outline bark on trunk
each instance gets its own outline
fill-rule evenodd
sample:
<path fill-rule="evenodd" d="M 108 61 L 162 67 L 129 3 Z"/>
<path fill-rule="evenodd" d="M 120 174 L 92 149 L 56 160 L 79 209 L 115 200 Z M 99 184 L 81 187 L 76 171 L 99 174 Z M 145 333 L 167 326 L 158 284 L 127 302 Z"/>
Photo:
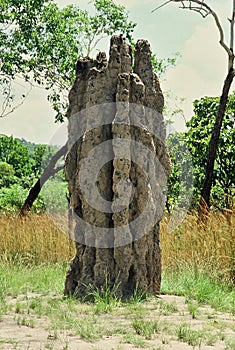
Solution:
<path fill-rule="evenodd" d="M 87 296 L 88 291 L 100 290 L 106 287 L 114 289 L 117 294 L 124 297 L 131 295 L 138 289 L 144 292 L 159 293 L 161 278 L 161 253 L 159 241 L 159 223 L 163 210 L 163 202 L 162 189 L 170 172 L 170 161 L 165 142 L 165 128 L 162 113 L 164 101 L 157 77 L 152 71 L 150 46 L 146 40 L 139 40 L 135 49 L 134 72 L 132 70 L 132 50 L 123 37 L 114 36 L 111 41 L 110 57 L 108 62 L 104 53 L 99 53 L 96 60 L 88 58 L 78 61 L 77 65 L 76 80 L 69 94 L 70 105 L 68 113 L 69 125 L 68 153 L 65 165 L 65 170 L 71 197 L 70 201 L 74 216 L 74 237 L 76 241 L 76 255 L 72 261 L 65 282 L 65 293 L 81 297 Z M 94 159 L 101 164 L 94 181 L 98 190 L 89 188 L 90 173 L 95 172 L 92 163 Z M 111 203 L 112 211 L 98 209 L 104 199 L 104 204 Z M 83 177 L 87 192 L 85 197 L 81 187 L 80 173 L 83 172 Z M 155 164 L 150 156 L 154 153 L 160 161 Z M 100 153 L 99 148 L 107 142 L 107 147 Z M 93 150 L 93 155 L 89 162 L 85 162 Z M 90 199 L 95 199 L 93 208 L 90 203 Z M 107 158 L 106 164 L 102 167 L 102 161 Z M 143 172 L 144 167 L 149 169 L 147 173 Z M 143 146 L 143 153 L 139 147 L 139 143 Z M 152 182 L 153 178 L 156 184 L 153 189 Z M 149 132 L 148 127 L 155 132 Z M 136 126 L 136 119 L 140 124 Z M 149 209 L 145 212 L 145 206 Z M 154 224 L 150 225 L 154 218 Z"/>
<path fill-rule="evenodd" d="M 60 148 L 52 157 L 49 163 L 38 180 L 36 181 L 35 185 L 31 188 L 27 197 L 20 211 L 19 216 L 22 217 L 26 216 L 27 214 L 31 209 L 40 192 L 42 187 L 45 183 L 47 181 L 58 172 L 64 168 L 64 166 L 55 167 L 56 164 L 59 159 L 66 154 L 67 150 L 67 143 L 66 145 Z"/>
<path fill-rule="evenodd" d="M 230 89 L 232 82 L 234 78 L 235 72 L 233 68 L 231 68 L 224 82 L 223 90 L 221 95 L 220 100 L 219 106 L 216 119 L 210 141 L 208 151 L 208 155 L 206 167 L 205 172 L 205 177 L 203 187 L 201 192 L 201 196 L 199 206 L 199 221 L 203 221 L 207 216 L 209 212 L 210 204 L 210 196 L 213 180 L 213 176 L 214 166 L 216 158 L 218 147 L 219 138 L 223 120 L 225 113 Z"/>

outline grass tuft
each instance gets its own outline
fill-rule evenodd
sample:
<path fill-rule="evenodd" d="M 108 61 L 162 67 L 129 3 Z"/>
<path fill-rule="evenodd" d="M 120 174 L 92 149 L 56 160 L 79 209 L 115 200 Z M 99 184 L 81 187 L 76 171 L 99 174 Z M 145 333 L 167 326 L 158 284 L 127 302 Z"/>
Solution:
<path fill-rule="evenodd" d="M 153 335 L 158 332 L 159 328 L 158 321 L 147 321 L 136 319 L 132 322 L 132 326 L 137 334 L 142 336 L 147 340 L 148 340 L 152 339 Z"/>

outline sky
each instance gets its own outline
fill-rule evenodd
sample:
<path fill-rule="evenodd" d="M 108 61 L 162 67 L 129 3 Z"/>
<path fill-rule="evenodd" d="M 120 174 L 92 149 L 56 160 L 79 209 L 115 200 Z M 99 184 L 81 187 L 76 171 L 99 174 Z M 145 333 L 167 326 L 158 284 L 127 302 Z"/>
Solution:
<path fill-rule="evenodd" d="M 197 13 L 179 9 L 177 4 L 171 3 L 153 13 L 151 11 L 157 6 L 161 4 L 161 0 L 113 0 L 118 4 L 124 5 L 128 9 L 130 19 L 138 24 L 133 35 L 136 40 L 142 38 L 149 40 L 153 52 L 160 58 L 172 57 L 177 51 L 181 56 L 177 59 L 176 66 L 169 69 L 161 81 L 161 87 L 165 94 L 170 90 L 171 96 L 170 109 L 182 108 L 184 113 L 172 117 L 169 112 L 168 117 L 174 120 L 174 128 L 178 131 L 185 130 L 185 120 L 189 120 L 193 114 L 193 101 L 204 96 L 220 96 L 227 69 L 227 55 L 219 43 L 219 37 L 218 30 L 211 15 L 204 19 Z M 34 88 L 25 103 L 8 116 L 0 119 L 0 134 L 12 135 L 37 143 L 51 143 L 55 132 L 60 126 L 54 123 L 54 113 L 46 99 L 47 94 L 43 89 Z M 232 0 L 208 0 L 207 2 L 218 13 L 225 32 L 227 42 L 229 42 L 229 23 L 227 18 L 231 16 Z M 56 0 L 61 7 L 73 3 L 78 5 L 82 8 L 90 8 L 89 1 L 81 0 Z M 98 48 L 104 51 L 108 52 L 108 41 L 103 41 Z M 235 90 L 235 83 L 231 88 Z M 21 85 L 21 92 L 25 89 Z M 184 101 L 180 102 L 183 97 Z"/>

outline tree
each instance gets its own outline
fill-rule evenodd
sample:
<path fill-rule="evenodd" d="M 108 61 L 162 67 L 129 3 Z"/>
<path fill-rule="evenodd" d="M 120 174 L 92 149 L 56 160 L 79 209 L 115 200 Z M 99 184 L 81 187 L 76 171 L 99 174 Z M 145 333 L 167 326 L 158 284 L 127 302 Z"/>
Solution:
<path fill-rule="evenodd" d="M 217 14 L 209 5 L 202 0 L 169 0 L 152 11 L 154 11 L 171 2 L 180 3 L 182 9 L 188 9 L 199 13 L 204 18 L 210 15 L 214 18 L 220 37 L 220 44 L 227 53 L 228 65 L 227 75 L 224 82 L 222 92 L 218 106 L 217 113 L 209 142 L 204 181 L 202 187 L 199 208 L 199 218 L 202 219 L 207 216 L 210 206 L 210 197 L 213 180 L 213 175 L 218 147 L 221 129 L 224 117 L 230 89 L 235 75 L 234 62 L 234 33 L 235 11 L 235 0 L 232 0 L 232 15 L 230 20 L 229 18 L 230 26 L 230 43 L 226 44 L 224 35 L 224 31 Z"/>
<path fill-rule="evenodd" d="M 65 167 L 63 166 L 56 166 L 56 164 L 61 157 L 65 156 L 65 155 L 67 151 L 67 144 L 66 144 L 57 151 L 51 158 L 49 162 L 38 179 L 34 185 L 30 190 L 27 197 L 24 202 L 23 206 L 21 208 L 20 212 L 20 216 L 25 216 L 31 209 L 40 192 L 42 187 L 46 181 L 57 173 Z"/>
<path fill-rule="evenodd" d="M 169 134 L 167 139 L 167 143 L 171 159 L 172 169 L 167 184 L 167 192 L 166 209 L 170 214 L 174 211 L 179 213 L 191 208 L 194 204 L 194 198 L 193 194 L 194 190 L 194 186 L 193 181 L 194 179 L 192 159 L 186 139 L 187 132 L 176 132 Z"/>
<path fill-rule="evenodd" d="M 214 169 L 212 183 L 212 187 L 211 202 L 214 207 L 230 209 L 232 209 L 232 199 L 235 186 L 235 146 L 234 142 L 235 138 L 234 120 L 235 102 L 235 92 L 229 96 L 222 127 L 221 129 Z M 205 173 L 205 169 L 210 139 L 219 105 L 219 98 L 209 97 L 205 97 L 201 99 L 194 101 L 194 115 L 187 124 L 188 131 L 184 133 L 184 140 L 191 154 L 194 165 L 195 181 L 194 185 L 195 189 L 195 193 L 194 196 L 198 197 L 203 184 L 203 174 Z"/>
<path fill-rule="evenodd" d="M 68 91 L 75 78 L 75 71 L 74 67 L 77 59 L 90 54 L 91 52 L 105 36 L 109 36 L 117 32 L 122 32 L 131 42 L 131 36 L 136 24 L 130 21 L 127 12 L 123 6 L 116 5 L 112 0 L 93 0 L 95 13 L 93 15 L 75 5 L 69 5 L 61 9 L 53 0 L 4 0 L 0 4 L 0 86 L 4 97 L 1 116 L 6 116 L 27 98 L 28 94 L 23 95 L 20 103 L 13 106 L 14 96 L 12 85 L 17 77 L 29 84 L 29 92 L 33 85 L 42 87 L 48 90 L 48 99 L 56 113 L 55 121 L 63 121 L 67 107 L 67 97 Z M 26 213 L 31 207 L 44 182 L 53 174 L 57 172 L 59 168 L 52 170 L 53 158 L 31 190 L 20 213 Z M 36 154 L 34 171 L 38 170 L 42 165 L 39 158 L 42 157 L 42 149 L 38 149 Z"/>
<path fill-rule="evenodd" d="M 116 5 L 112 0 L 93 0 L 95 13 L 92 15 L 74 5 L 69 5 L 61 9 L 53 0 L 12 0 L 1 2 L 0 7 L 1 12 L 0 19 L 0 69 L 1 73 L 0 84 L 5 97 L 2 108 L 2 116 L 7 115 L 18 106 L 12 106 L 14 99 L 12 88 L 14 80 L 19 77 L 29 84 L 29 91 L 35 84 L 48 90 L 48 99 L 51 103 L 56 113 L 55 121 L 63 121 L 67 107 L 67 93 L 75 78 L 75 71 L 74 66 L 78 58 L 88 55 L 97 46 L 101 39 L 121 31 L 132 43 L 132 33 L 136 24 L 130 21 L 127 12 L 123 6 Z M 170 58 L 166 60 L 158 59 L 153 55 L 152 59 L 155 70 L 164 73 L 168 65 L 173 65 L 176 58 Z M 24 207 L 30 208 L 27 197 Z M 21 104 L 29 94 L 23 94 Z M 38 188 L 39 179 L 34 185 Z M 32 190 L 34 194 L 39 191 Z"/>
<path fill-rule="evenodd" d="M 5 162 L 1 161 L 0 162 L 0 188 L 5 187 L 9 187 L 9 186 L 17 181 L 17 179 L 14 175 L 14 170 L 13 166 Z"/>
<path fill-rule="evenodd" d="M 66 145 L 58 150 L 55 146 L 39 145 L 29 142 L 23 139 L 18 139 L 11 136 L 10 137 L 1 134 L 0 141 L 0 188 L 1 192 L 0 196 L 7 198 L 2 198 L 1 205 L 1 209 L 4 209 L 4 205 L 6 205 L 6 209 L 9 210 L 21 209 L 20 215 L 24 215 L 32 208 L 34 203 L 37 198 L 41 188 L 47 179 L 58 173 L 64 166 L 56 165 L 60 158 L 65 155 L 67 149 Z M 48 199 L 44 196 L 39 199 L 34 207 L 35 210 L 43 210 Z M 67 184 L 62 173 L 61 175 L 57 175 L 57 183 L 64 179 L 64 184 Z M 31 188 L 28 195 L 26 194 L 29 188 Z M 10 198 L 12 195 L 12 202 Z M 13 207 L 11 209 L 11 202 Z M 35 182 L 34 186 L 31 185 Z M 40 178 L 35 181 L 38 177 Z M 24 203 L 24 198 L 26 199 Z"/>
<path fill-rule="evenodd" d="M 106 36 L 121 32 L 131 40 L 131 36 L 136 24 L 130 21 L 127 12 L 123 6 L 116 5 L 112 0 L 93 0 L 95 13 L 93 15 L 75 5 L 69 5 L 61 9 L 53 0 L 2 0 L 0 5 L 0 84 L 4 97 L 1 116 L 9 114 L 15 108 L 12 104 L 14 97 L 12 85 L 17 77 L 28 83 L 30 87 L 34 85 L 43 87 L 49 91 L 48 98 L 56 112 L 56 121 L 63 121 L 67 106 L 67 93 L 75 77 L 74 67 L 77 59 L 90 54 L 92 49 L 97 46 L 100 40 Z M 28 96 L 24 94 L 23 99 Z"/>
<path fill-rule="evenodd" d="M 33 162 L 28 151 L 27 147 L 22 144 L 19 140 L 15 138 L 2 135 L 0 138 L 0 161 L 8 164 L 12 166 L 14 170 L 14 174 L 19 180 L 20 178 L 23 185 L 27 180 L 28 177 L 32 177 L 32 170 Z"/>
<path fill-rule="evenodd" d="M 192 183 L 187 177 L 193 169 L 193 194 L 190 209 L 194 208 L 198 205 L 200 198 L 200 194 L 203 183 L 209 143 L 219 103 L 219 97 L 204 97 L 199 100 L 194 101 L 194 116 L 186 123 L 187 127 L 187 132 L 176 133 L 170 134 L 167 140 L 172 162 L 172 171 L 168 181 L 167 209 L 170 213 L 174 209 L 176 204 L 182 202 L 184 196 L 188 196 L 190 189 L 188 185 Z M 211 193 L 211 204 L 213 208 L 217 208 L 221 210 L 229 210 L 233 208 L 233 202 L 235 186 L 235 146 L 234 142 L 235 136 L 234 121 L 235 99 L 235 91 L 229 97 L 226 109 L 223 125 L 222 125 L 213 175 L 213 181 Z M 187 160 L 187 151 L 190 155 L 190 160 Z M 184 170 L 188 168 L 188 172 Z M 208 124 L 208 117 L 210 121 Z M 187 168 L 187 161 L 189 165 Z"/>

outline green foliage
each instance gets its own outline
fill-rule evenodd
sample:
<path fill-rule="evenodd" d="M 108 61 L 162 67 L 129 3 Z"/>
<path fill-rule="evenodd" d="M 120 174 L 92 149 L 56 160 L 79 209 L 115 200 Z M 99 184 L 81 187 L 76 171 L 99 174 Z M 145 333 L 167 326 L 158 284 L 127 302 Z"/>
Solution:
<path fill-rule="evenodd" d="M 43 202 L 44 203 L 44 207 L 52 214 L 63 214 L 67 212 L 68 206 L 66 195 L 68 191 L 67 188 L 68 186 L 66 181 L 61 181 L 62 180 L 57 177 L 50 180 L 46 182 L 42 189 L 41 193 L 39 197 Z"/>
<path fill-rule="evenodd" d="M 135 23 L 129 21 L 127 13 L 124 6 L 117 5 L 113 1 L 107 0 L 94 0 L 93 2 L 95 9 L 95 14 L 89 18 L 89 25 L 86 30 L 88 43 L 87 48 L 87 54 L 89 55 L 90 51 L 96 46 L 96 43 L 93 44 L 93 48 L 91 45 L 95 37 L 97 37 L 99 41 L 104 35 L 111 36 L 112 34 L 122 32 L 127 38 L 131 43 L 132 37 L 132 33 L 136 25 Z M 89 33 L 93 33 L 91 37 Z"/>
<path fill-rule="evenodd" d="M 235 187 L 235 134 L 234 121 L 235 99 L 235 92 L 229 96 L 229 97 L 223 124 L 221 130 L 213 177 L 213 182 L 211 202 L 215 207 L 224 208 L 222 207 L 231 208 Z M 198 196 L 202 187 L 208 151 L 208 147 L 216 116 L 219 104 L 219 98 L 205 97 L 194 102 L 194 115 L 191 120 L 187 123 L 188 131 L 185 135 L 185 140 L 192 156 L 194 166 L 195 178 L 195 196 Z"/>
<path fill-rule="evenodd" d="M 17 182 L 17 180 L 18 180 L 16 176 L 14 176 L 15 172 L 13 166 L 5 162 L 1 161 L 0 162 L 0 188 L 3 187 L 8 187 L 12 184 Z"/>
<path fill-rule="evenodd" d="M 0 210 L 6 212 L 15 213 L 13 212 L 18 212 L 19 210 L 23 205 L 26 198 L 28 194 L 28 189 L 24 188 L 18 183 L 14 183 L 8 187 L 4 187 L 0 188 Z M 45 199 L 40 195 L 33 205 L 32 210 L 34 213 L 37 212 L 41 212 L 45 210 Z M 55 199 L 55 201 L 59 206 L 59 193 L 58 195 Z"/>
<path fill-rule="evenodd" d="M 187 209 L 191 205 L 192 205 L 191 201 L 193 193 L 193 169 L 192 158 L 185 141 L 185 135 L 182 131 L 182 133 L 178 133 L 170 134 L 167 139 L 167 144 L 169 149 L 171 160 L 172 166 L 172 170 L 169 178 L 167 184 L 167 196 L 166 207 L 169 213 L 174 209 L 176 205 L 180 210 L 180 208 Z"/>
<path fill-rule="evenodd" d="M 32 158 L 34 163 L 33 166 L 33 170 L 35 175 L 38 176 L 42 173 L 43 169 L 47 166 L 52 156 L 57 150 L 58 149 L 56 146 L 46 145 L 35 145 L 34 150 L 32 154 Z"/>
<path fill-rule="evenodd" d="M 1 160 L 0 165 L 0 177 L 9 176 L 13 176 L 14 174 L 14 170 L 13 166 L 5 162 L 2 162 Z"/>
<path fill-rule="evenodd" d="M 0 210 L 9 211 L 9 212 L 13 212 L 22 206 L 27 195 L 27 190 L 23 188 L 18 184 L 14 184 L 8 188 L 1 188 L 0 191 Z"/>
<path fill-rule="evenodd" d="M 45 167 L 48 163 L 52 156 L 57 150 L 57 146 L 43 145 L 37 145 L 33 143 L 27 141 L 23 139 L 18 139 L 11 136 L 9 137 L 1 134 L 0 139 L 0 162 L 8 164 L 0 166 L 0 177 L 3 171 L 8 173 L 6 175 L 10 176 L 14 175 L 23 181 L 27 184 L 26 177 L 33 177 L 32 179 L 33 181 L 35 176 L 39 176 L 41 172 Z M 11 169 L 8 167 L 12 167 L 12 172 L 6 169 Z"/>
<path fill-rule="evenodd" d="M 187 132 L 169 135 L 168 140 L 168 146 L 170 151 L 172 163 L 172 171 L 168 183 L 168 192 L 167 205 L 168 211 L 172 210 L 176 202 L 181 203 L 183 198 L 188 196 L 190 177 L 193 173 L 194 186 L 191 207 L 194 207 L 198 202 L 203 183 L 209 143 L 214 124 L 219 103 L 219 98 L 209 97 L 205 97 L 201 99 L 194 101 L 194 116 L 187 123 Z M 235 99 L 235 92 L 229 98 L 220 136 L 217 155 L 213 177 L 213 185 L 211 195 L 211 202 L 213 206 L 220 209 L 227 208 L 232 208 L 233 204 L 235 187 L 235 134 L 234 121 Z"/>
<path fill-rule="evenodd" d="M 11 166 L 14 170 L 14 175 L 19 178 L 23 178 L 31 175 L 32 163 L 27 147 L 24 146 L 19 140 L 12 137 L 13 136 L 10 137 L 2 135 L 0 138 L 0 161 L 6 163 Z"/>
<path fill-rule="evenodd" d="M 6 211 L 16 211 L 21 208 L 27 196 L 29 190 L 39 177 L 51 158 L 57 149 L 55 146 L 41 145 L 34 144 L 11 137 L 1 135 L 0 140 L 0 209 Z M 67 184 L 65 181 L 63 172 L 55 175 L 53 180 L 49 181 L 46 185 L 42 195 L 39 196 L 33 207 L 33 211 L 37 212 L 42 211 L 47 207 L 51 210 L 56 210 L 58 213 L 66 211 L 66 200 Z"/>
<path fill-rule="evenodd" d="M 45 157 L 45 152 L 47 148 L 46 145 L 37 145 L 34 149 L 33 160 L 34 158 L 34 170 L 35 174 L 40 174 L 42 170 L 43 166 L 43 164 Z"/>
<path fill-rule="evenodd" d="M 152 64 L 153 68 L 154 73 L 155 72 L 160 76 L 164 75 L 169 67 L 174 67 L 176 64 L 176 59 L 181 55 L 177 52 L 174 56 L 166 59 L 162 59 L 157 57 L 154 53 L 151 57 Z"/>
<path fill-rule="evenodd" d="M 93 0 L 94 10 L 93 16 L 88 11 L 80 9 L 77 5 L 71 5 L 61 8 L 52 0 L 10 0 L 1 2 L 0 7 L 0 47 L 1 77 L 0 84 L 3 88 L 6 99 L 6 107 L 10 107 L 14 97 L 11 93 L 10 84 L 17 74 L 21 74 L 25 80 L 41 86 L 50 91 L 48 98 L 57 114 L 55 119 L 62 121 L 68 103 L 64 98 L 63 93 L 69 89 L 75 77 L 74 65 L 78 58 L 89 54 L 102 38 L 117 33 L 123 33 L 129 40 L 136 24 L 130 21 L 127 12 L 123 6 L 117 5 L 111 0 Z"/>

